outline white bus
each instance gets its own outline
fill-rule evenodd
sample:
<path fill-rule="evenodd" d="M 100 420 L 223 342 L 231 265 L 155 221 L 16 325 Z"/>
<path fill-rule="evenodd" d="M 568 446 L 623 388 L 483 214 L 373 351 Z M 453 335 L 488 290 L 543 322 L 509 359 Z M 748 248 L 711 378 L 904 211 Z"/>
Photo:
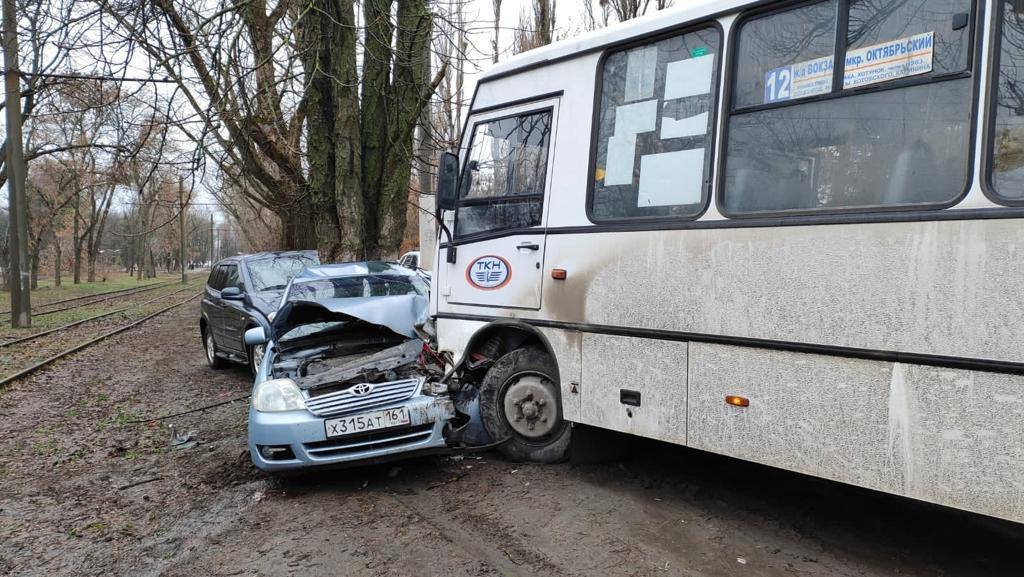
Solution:
<path fill-rule="evenodd" d="M 478 387 L 487 431 L 513 457 L 549 462 L 565 458 L 574 423 L 623 432 L 1024 523 L 1024 0 L 825 0 L 794 2 L 695 0 L 657 14 L 536 49 L 494 67 L 478 81 L 458 155 L 443 156 L 437 198 L 443 224 L 433 270 L 432 310 L 440 349 L 451 354 L 459 380 Z"/>

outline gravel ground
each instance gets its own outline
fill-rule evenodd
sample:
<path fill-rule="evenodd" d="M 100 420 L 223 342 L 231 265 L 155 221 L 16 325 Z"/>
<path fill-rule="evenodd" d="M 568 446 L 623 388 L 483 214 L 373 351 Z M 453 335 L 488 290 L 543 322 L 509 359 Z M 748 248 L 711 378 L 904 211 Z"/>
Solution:
<path fill-rule="evenodd" d="M 493 453 L 423 458 L 393 464 L 311 474 L 280 481 L 254 471 L 244 450 L 245 403 L 239 402 L 153 425 L 145 419 L 248 394 L 250 379 L 242 366 L 214 373 L 206 368 L 198 335 L 198 305 L 187 305 L 94 347 L 0 393 L 0 575 L 328 575 L 361 576 L 492 575 L 883 576 L 1021 576 L 1024 527 L 671 446 L 638 441 L 628 461 L 582 465 L 535 466 L 506 462 Z M 169 426 L 196 433 L 197 445 L 188 449 L 169 449 Z"/>

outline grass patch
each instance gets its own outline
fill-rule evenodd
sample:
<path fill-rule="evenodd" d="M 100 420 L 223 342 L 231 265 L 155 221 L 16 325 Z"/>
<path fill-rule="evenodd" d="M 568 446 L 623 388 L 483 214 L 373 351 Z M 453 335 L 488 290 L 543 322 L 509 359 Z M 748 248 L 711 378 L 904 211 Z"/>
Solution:
<path fill-rule="evenodd" d="M 127 410 L 121 406 L 117 406 L 115 414 L 109 415 L 97 422 L 97 431 L 104 431 L 112 427 L 120 428 L 128 425 L 129 423 L 140 419 L 140 415 L 133 411 Z"/>
<path fill-rule="evenodd" d="M 59 448 L 55 440 L 50 439 L 34 445 L 33 450 L 37 455 L 49 457 L 55 455 Z"/>
<path fill-rule="evenodd" d="M 88 304 L 84 306 L 50 314 L 35 314 L 32 319 L 32 328 L 13 328 L 7 323 L 0 323 L 0 339 L 11 340 L 25 337 L 51 329 L 121 309 L 129 309 L 117 314 L 101 319 L 96 322 L 119 323 L 137 317 L 172 303 L 162 300 L 163 296 L 173 294 L 182 288 L 189 287 L 197 290 L 203 286 L 206 277 L 190 278 L 188 285 L 173 284 L 149 291 L 128 295 L 117 294 L 101 297 L 108 300 Z M 99 287 L 103 289 L 92 292 L 105 292 L 119 288 L 133 288 L 156 284 L 176 279 L 172 276 L 139 283 L 131 284 L 125 287 Z M 39 299 L 33 300 L 33 309 L 37 311 L 48 301 L 61 300 L 55 297 L 43 300 Z M 184 294 L 177 294 L 170 298 L 175 301 Z M 143 307 L 138 306 L 150 300 L 156 300 Z M 64 306 L 74 306 L 77 302 L 71 302 Z M 0 292 L 0 299 L 7 299 L 4 294 Z M 62 294 L 60 298 L 71 298 Z"/>
<path fill-rule="evenodd" d="M 61 287 L 54 287 L 52 280 L 40 280 L 38 289 L 31 291 L 31 297 L 34 305 L 104 292 L 147 285 L 180 278 L 180 273 L 159 273 L 156 278 L 138 281 L 133 277 L 121 272 L 114 273 L 108 273 L 106 281 L 84 282 L 74 285 L 69 277 L 64 279 Z M 9 292 L 0 290 L 0 297 L 9 303 Z"/>

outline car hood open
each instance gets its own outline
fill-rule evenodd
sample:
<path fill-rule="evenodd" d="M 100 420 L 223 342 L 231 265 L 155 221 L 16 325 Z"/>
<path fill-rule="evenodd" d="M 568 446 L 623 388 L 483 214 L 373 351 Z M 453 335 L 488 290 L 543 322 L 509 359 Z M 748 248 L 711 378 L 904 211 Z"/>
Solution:
<path fill-rule="evenodd" d="M 272 324 L 273 337 L 277 338 L 302 325 L 325 322 L 341 322 L 357 320 L 384 327 L 402 336 L 413 338 L 417 337 L 414 327 L 427 319 L 428 298 L 418 295 L 398 295 L 394 296 L 325 299 L 318 301 L 295 301 L 287 303 L 278 311 Z"/>

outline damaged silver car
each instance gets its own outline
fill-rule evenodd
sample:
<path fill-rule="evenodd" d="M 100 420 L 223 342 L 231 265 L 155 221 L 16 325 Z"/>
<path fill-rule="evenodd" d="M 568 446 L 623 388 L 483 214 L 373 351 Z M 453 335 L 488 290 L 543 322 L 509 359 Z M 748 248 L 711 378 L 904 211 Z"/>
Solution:
<path fill-rule="evenodd" d="M 310 267 L 294 278 L 287 289 L 268 335 L 263 328 L 252 329 L 245 334 L 246 344 L 266 343 L 266 355 L 256 377 L 249 413 L 248 440 L 252 461 L 260 470 L 279 471 L 315 466 L 386 460 L 400 454 L 443 450 L 451 444 L 455 429 L 466 428 L 470 415 L 457 410 L 446 386 L 437 384 L 441 374 L 440 363 L 432 363 L 429 350 L 414 329 L 426 320 L 428 285 L 415 270 L 386 262 L 362 262 Z"/>

